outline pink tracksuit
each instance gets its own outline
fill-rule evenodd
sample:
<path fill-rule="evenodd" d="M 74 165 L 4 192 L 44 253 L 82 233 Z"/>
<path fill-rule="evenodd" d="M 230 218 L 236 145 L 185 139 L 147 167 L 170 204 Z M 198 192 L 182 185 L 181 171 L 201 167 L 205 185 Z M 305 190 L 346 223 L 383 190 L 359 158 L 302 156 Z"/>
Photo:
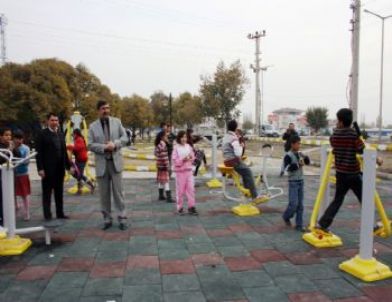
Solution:
<path fill-rule="evenodd" d="M 192 147 L 188 144 L 183 145 L 177 144 L 174 148 L 172 156 L 173 169 L 176 174 L 176 192 L 177 210 L 183 208 L 183 198 L 185 194 L 188 202 L 188 209 L 195 206 L 195 196 L 194 179 L 192 170 L 194 158 L 194 153 Z M 191 154 L 192 160 L 183 160 Z"/>

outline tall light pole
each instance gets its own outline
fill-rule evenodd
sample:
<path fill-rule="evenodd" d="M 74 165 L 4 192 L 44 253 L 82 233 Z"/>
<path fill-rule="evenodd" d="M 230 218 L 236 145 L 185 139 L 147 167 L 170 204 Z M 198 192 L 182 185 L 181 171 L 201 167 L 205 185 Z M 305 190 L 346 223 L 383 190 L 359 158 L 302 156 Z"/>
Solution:
<path fill-rule="evenodd" d="M 360 44 L 360 14 L 361 0 L 352 0 L 351 8 L 353 12 L 353 16 L 351 20 L 352 27 L 351 32 L 352 30 L 352 65 L 350 77 L 350 107 L 353 112 L 353 118 L 356 122 L 358 118 L 358 96 L 359 74 L 359 66 Z"/>
<path fill-rule="evenodd" d="M 383 83 L 384 55 L 384 26 L 385 20 L 392 17 L 392 15 L 384 16 L 377 14 L 366 9 L 363 11 L 381 19 L 382 23 L 382 27 L 381 46 L 381 54 L 380 75 L 380 82 L 379 103 L 379 141 L 381 141 L 382 133 L 382 116 L 383 96 Z"/>
<path fill-rule="evenodd" d="M 255 60 L 255 66 L 251 65 L 250 68 L 254 71 L 255 75 L 256 85 L 255 84 L 256 89 L 255 104 L 255 122 L 256 134 L 260 136 L 260 124 L 261 108 L 260 101 L 261 97 L 260 86 L 260 60 L 261 62 L 260 56 L 261 52 L 260 51 L 260 39 L 261 37 L 265 37 L 266 33 L 264 29 L 263 31 L 256 31 L 255 34 L 248 34 L 248 39 L 254 39 L 256 43 Z"/>
<path fill-rule="evenodd" d="M 272 65 L 268 65 L 260 68 L 261 70 L 261 125 L 265 124 L 264 123 L 264 110 L 265 112 L 264 103 L 264 78 L 263 76 L 264 72 L 268 70 L 268 68 L 274 66 Z"/>
<path fill-rule="evenodd" d="M 3 66 L 6 62 L 6 44 L 5 31 L 5 27 L 7 23 L 6 19 L 4 15 L 5 14 L 0 14 L 0 30 L 1 48 L 1 52 L 0 57 L 1 63 Z"/>

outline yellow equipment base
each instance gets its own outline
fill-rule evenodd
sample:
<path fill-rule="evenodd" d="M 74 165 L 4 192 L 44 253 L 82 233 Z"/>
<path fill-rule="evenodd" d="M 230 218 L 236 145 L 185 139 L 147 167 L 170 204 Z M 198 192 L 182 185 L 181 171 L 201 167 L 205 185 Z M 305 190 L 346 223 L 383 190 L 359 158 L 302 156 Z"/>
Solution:
<path fill-rule="evenodd" d="M 7 236 L 6 232 L 3 230 L 1 230 L 0 233 L 0 240 L 6 238 Z"/>
<path fill-rule="evenodd" d="M 344 244 L 343 243 L 340 237 L 331 233 L 326 233 L 321 231 L 315 230 L 310 231 L 312 232 L 306 233 L 302 237 L 304 241 L 305 241 L 311 245 L 318 248 L 325 248 L 342 246 Z"/>
<path fill-rule="evenodd" d="M 256 205 L 262 203 L 268 202 L 270 199 L 271 198 L 267 195 L 262 195 L 264 196 L 261 196 L 252 200 L 251 204 L 254 205 Z"/>
<path fill-rule="evenodd" d="M 76 195 L 78 191 L 78 187 L 79 186 L 75 185 L 74 186 L 68 189 L 67 192 L 70 194 Z M 91 193 L 90 189 L 86 186 L 84 185 L 82 188 L 82 192 L 80 193 L 85 194 L 89 194 Z"/>
<path fill-rule="evenodd" d="M 237 215 L 240 216 L 253 216 L 260 215 L 260 211 L 258 208 L 251 204 L 240 204 L 240 205 L 232 207 L 232 212 Z"/>
<path fill-rule="evenodd" d="M 213 179 L 207 182 L 207 187 L 212 188 L 220 188 L 222 187 L 222 183 L 217 179 L 215 179 L 217 178 Z"/>
<path fill-rule="evenodd" d="M 386 279 L 392 277 L 392 273 L 389 267 L 378 261 L 374 258 L 368 260 L 362 259 L 357 255 L 351 259 L 340 264 L 339 268 L 347 273 L 352 275 L 366 282 L 370 282 L 375 281 Z"/>
<path fill-rule="evenodd" d="M 22 238 L 18 236 L 16 236 L 13 238 L 0 239 L 0 256 L 6 256 L 19 255 L 23 253 L 32 245 L 32 241 L 31 240 L 26 238 Z"/>

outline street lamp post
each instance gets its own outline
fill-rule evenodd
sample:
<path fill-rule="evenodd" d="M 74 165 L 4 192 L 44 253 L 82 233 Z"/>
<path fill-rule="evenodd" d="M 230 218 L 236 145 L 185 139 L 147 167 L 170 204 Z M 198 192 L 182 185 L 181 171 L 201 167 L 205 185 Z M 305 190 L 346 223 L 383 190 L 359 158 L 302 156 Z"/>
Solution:
<path fill-rule="evenodd" d="M 379 141 L 381 141 L 382 133 L 382 121 L 383 123 L 382 116 L 383 96 L 383 75 L 384 63 L 383 65 L 384 57 L 384 24 L 385 20 L 392 17 L 392 15 L 384 16 L 377 14 L 366 9 L 363 11 L 381 19 L 382 23 L 382 27 L 381 46 L 381 56 L 380 77 L 380 93 L 379 100 L 380 98 L 379 105 Z"/>
<path fill-rule="evenodd" d="M 269 69 L 267 68 L 273 67 L 273 65 L 269 65 L 261 67 L 261 127 L 264 123 L 264 115 L 265 111 L 264 104 L 264 80 L 263 73 Z"/>

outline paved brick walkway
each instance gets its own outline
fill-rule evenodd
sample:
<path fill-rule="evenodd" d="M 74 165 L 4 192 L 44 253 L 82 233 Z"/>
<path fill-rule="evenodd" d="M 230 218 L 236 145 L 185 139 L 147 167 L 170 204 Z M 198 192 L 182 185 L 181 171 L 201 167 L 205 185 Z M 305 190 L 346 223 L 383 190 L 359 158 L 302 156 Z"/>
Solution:
<path fill-rule="evenodd" d="M 65 196 L 66 211 L 72 218 L 54 234 L 52 246 L 46 247 L 40 234 L 34 237 L 34 245 L 22 256 L 0 258 L 0 301 L 117 301 L 166 301 L 170 302 L 229 301 L 392 301 L 392 280 L 366 284 L 338 270 L 337 264 L 357 253 L 359 237 L 359 207 L 351 194 L 343 207 L 334 225 L 334 231 L 344 239 L 343 248 L 317 250 L 303 242 L 299 233 L 284 226 L 281 220 L 281 214 L 287 202 L 287 196 L 283 196 L 261 207 L 264 213 L 259 217 L 243 218 L 232 215 L 229 210 L 233 203 L 224 201 L 221 195 L 202 186 L 197 187 L 197 197 L 199 217 L 175 216 L 173 205 L 157 201 L 157 190 L 153 180 L 130 180 L 125 180 L 126 200 L 130 215 L 131 228 L 125 232 L 118 230 L 117 225 L 107 232 L 99 230 L 102 222 L 98 207 L 97 196 Z M 377 239 L 375 246 L 378 251 L 377 258 L 392 267 L 392 239 Z M 309 217 L 318 186 L 318 176 L 306 178 L 306 222 Z M 40 197 L 37 193 L 33 198 L 33 220 L 28 223 L 19 222 L 19 226 L 39 225 L 41 217 Z M 382 182 L 380 191 L 390 215 L 392 215 L 392 182 Z M 272 182 L 283 186 L 287 192 L 286 179 L 273 178 Z M 33 192 L 39 192 L 39 182 L 33 182 Z"/>

